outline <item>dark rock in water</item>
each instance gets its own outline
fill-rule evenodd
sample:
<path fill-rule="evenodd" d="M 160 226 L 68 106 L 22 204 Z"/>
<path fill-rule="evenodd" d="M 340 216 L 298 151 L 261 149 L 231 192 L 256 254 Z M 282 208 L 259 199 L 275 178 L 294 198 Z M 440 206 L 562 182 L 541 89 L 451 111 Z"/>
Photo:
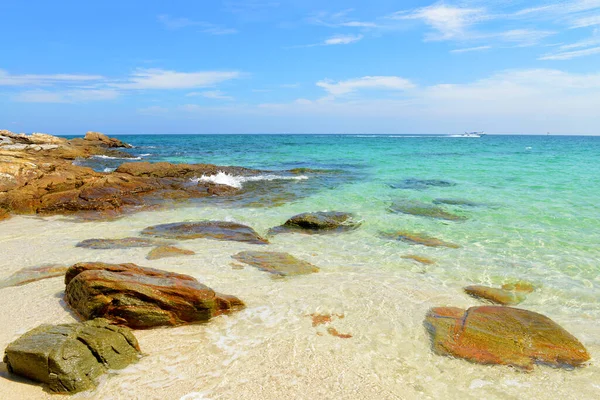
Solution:
<path fill-rule="evenodd" d="M 0 280 L 0 288 L 4 288 L 14 286 L 20 286 L 29 283 L 45 279 L 61 276 L 65 274 L 68 268 L 67 266 L 56 264 L 48 264 L 40 266 L 25 268 L 16 272 L 7 278 Z"/>
<path fill-rule="evenodd" d="M 215 316 L 244 307 L 244 303 L 236 297 L 218 294 L 211 289 L 190 276 L 142 267 L 131 264 L 80 263 L 70 267 L 65 276 L 65 300 L 83 319 L 105 318 L 117 324 L 135 328 L 149 328 L 164 325 L 176 325 L 206 321 Z"/>
<path fill-rule="evenodd" d="M 482 206 L 482 204 L 463 199 L 453 199 L 440 198 L 433 200 L 434 205 L 435 204 L 441 204 L 450 205 L 461 206 L 474 207 L 478 207 Z"/>
<path fill-rule="evenodd" d="M 186 222 L 165 224 L 153 226 L 146 228 L 142 231 L 142 235 L 147 235 L 164 238 L 181 240 L 203 238 L 228 241 L 236 241 L 254 244 L 268 244 L 267 240 L 258 235 L 259 234 L 250 227 L 238 223 L 221 221 L 201 221 L 199 222 Z"/>
<path fill-rule="evenodd" d="M 171 244 L 167 241 L 146 238 L 130 237 L 119 239 L 88 239 L 78 243 L 76 247 L 95 249 L 115 249 L 138 248 L 160 246 Z"/>
<path fill-rule="evenodd" d="M 441 247 L 456 248 L 460 248 L 460 246 L 456 244 L 448 242 L 443 241 L 439 239 L 426 236 L 427 235 L 413 233 L 409 232 L 398 231 L 391 233 L 382 233 L 381 235 L 383 238 L 396 240 L 405 242 L 412 245 L 421 245 L 429 247 Z"/>
<path fill-rule="evenodd" d="M 581 365 L 590 359 L 588 352 L 576 338 L 550 319 L 538 313 L 515 308 L 496 306 L 480 306 L 464 310 L 452 307 L 431 308 L 426 317 L 425 324 L 431 334 L 433 349 L 436 354 L 461 358 L 481 364 L 496 364 L 512 366 L 526 370 L 532 370 L 535 363 L 545 364 L 550 366 L 571 368 Z"/>
<path fill-rule="evenodd" d="M 389 211 L 400 213 L 431 218 L 440 219 L 451 221 L 461 221 L 466 220 L 466 217 L 450 213 L 439 207 L 426 203 L 409 200 L 396 201 L 391 206 Z"/>
<path fill-rule="evenodd" d="M 526 294 L 521 292 L 502 289 L 478 285 L 471 286 L 468 286 L 464 288 L 465 293 L 477 298 L 487 300 L 493 303 L 504 305 L 516 305 L 525 300 Z"/>
<path fill-rule="evenodd" d="M 176 257 L 186 255 L 192 255 L 196 254 L 194 251 L 183 249 L 173 246 L 160 246 L 150 251 L 146 257 L 148 260 L 152 260 L 170 257 Z"/>
<path fill-rule="evenodd" d="M 448 181 L 435 179 L 426 179 L 408 178 L 398 183 L 390 184 L 390 187 L 397 189 L 402 189 L 423 190 L 427 189 L 431 187 L 449 187 L 456 186 L 456 183 Z"/>
<path fill-rule="evenodd" d="M 435 264 L 435 261 L 426 257 L 422 256 L 409 254 L 410 255 L 405 255 L 401 256 L 401 258 L 406 259 L 408 259 L 416 261 L 422 264 L 429 265 Z"/>
<path fill-rule="evenodd" d="M 310 263 L 299 259 L 287 253 L 279 252 L 270 252 L 244 251 L 232 256 L 236 260 L 253 266 L 263 271 L 282 276 L 298 275 L 314 273 L 319 271 L 319 268 Z"/>
<path fill-rule="evenodd" d="M 90 389 L 96 386 L 96 379 L 110 369 L 121 369 L 138 360 L 140 353 L 138 342 L 129 329 L 112 325 L 105 319 L 97 319 L 81 323 L 54 325 L 42 325 L 26 333 L 6 347 L 4 360 L 10 372 L 47 385 L 50 391 L 58 393 L 74 393 Z"/>
<path fill-rule="evenodd" d="M 360 226 L 360 222 L 355 221 L 353 214 L 345 212 L 338 212 L 332 211 L 330 212 L 324 212 L 304 213 L 294 216 L 286 221 L 283 225 L 271 229 L 270 232 L 274 234 L 292 231 L 301 231 L 307 233 L 334 232 L 341 232 L 355 229 Z"/>

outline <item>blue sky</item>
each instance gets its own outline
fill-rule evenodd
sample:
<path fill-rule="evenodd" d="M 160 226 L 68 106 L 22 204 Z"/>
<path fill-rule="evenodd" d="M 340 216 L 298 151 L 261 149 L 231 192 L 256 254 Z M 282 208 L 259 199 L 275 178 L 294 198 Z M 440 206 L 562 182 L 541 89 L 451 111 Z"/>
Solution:
<path fill-rule="evenodd" d="M 0 128 L 20 132 L 40 131 L 57 134 L 80 134 L 91 129 L 111 134 L 142 133 L 450 133 L 483 129 L 491 133 L 523 133 L 600 134 L 600 0 L 395 1 L 387 0 L 354 1 L 274 0 L 146 1 L 129 0 L 93 2 L 79 1 L 2 0 L 0 8 L 3 33 L 0 38 Z"/>

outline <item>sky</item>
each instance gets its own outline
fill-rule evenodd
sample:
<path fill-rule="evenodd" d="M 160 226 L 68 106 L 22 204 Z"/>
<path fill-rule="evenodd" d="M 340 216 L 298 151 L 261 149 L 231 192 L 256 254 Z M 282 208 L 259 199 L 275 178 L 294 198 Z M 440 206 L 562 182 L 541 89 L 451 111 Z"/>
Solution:
<path fill-rule="evenodd" d="M 0 128 L 18 132 L 44 132 L 54 134 L 81 134 L 90 129 L 110 134 L 225 133 L 354 133 L 443 134 L 479 131 L 502 134 L 600 134 L 600 0 L 450 0 L 446 1 L 338 0 L 175 0 L 167 1 L 145 0 L 91 1 L 1 0 L 0 5 Z"/>

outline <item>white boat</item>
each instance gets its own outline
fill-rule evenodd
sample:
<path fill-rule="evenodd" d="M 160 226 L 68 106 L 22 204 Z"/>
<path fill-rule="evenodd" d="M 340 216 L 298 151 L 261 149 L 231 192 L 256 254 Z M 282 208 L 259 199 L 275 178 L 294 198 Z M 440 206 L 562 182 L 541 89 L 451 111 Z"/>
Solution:
<path fill-rule="evenodd" d="M 479 138 L 486 135 L 485 134 L 484 131 L 480 131 L 482 132 L 466 132 L 463 134 L 458 136 L 461 136 L 459 137 L 472 138 Z"/>

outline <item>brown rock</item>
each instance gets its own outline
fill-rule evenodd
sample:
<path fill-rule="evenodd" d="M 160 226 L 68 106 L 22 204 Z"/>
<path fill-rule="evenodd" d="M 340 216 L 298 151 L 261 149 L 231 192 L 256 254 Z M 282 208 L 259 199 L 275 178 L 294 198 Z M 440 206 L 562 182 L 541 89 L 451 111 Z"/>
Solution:
<path fill-rule="evenodd" d="M 400 258 L 413 260 L 426 265 L 431 265 L 435 263 L 435 261 L 426 257 L 417 255 L 410 254 L 408 255 L 404 255 Z"/>
<path fill-rule="evenodd" d="M 501 289 L 478 285 L 464 287 L 464 291 L 468 294 L 474 297 L 487 300 L 493 303 L 504 305 L 516 305 L 522 302 L 526 299 L 526 293 L 519 291 Z"/>
<path fill-rule="evenodd" d="M 65 276 L 66 289 L 65 294 L 65 301 L 84 319 L 105 318 L 117 324 L 139 329 L 148 328 L 164 325 L 179 325 L 206 321 L 215 316 L 244 307 L 243 302 L 236 297 L 218 294 L 192 277 L 180 274 L 142 267 L 131 264 L 80 263 L 70 267 Z"/>
<path fill-rule="evenodd" d="M 292 231 L 300 231 L 304 233 L 340 232 L 356 229 L 361 223 L 355 220 L 353 214 L 345 212 L 330 211 L 322 212 L 304 213 L 296 215 L 287 220 L 283 225 L 271 229 L 269 233 L 274 234 Z"/>
<path fill-rule="evenodd" d="M 383 238 L 396 240 L 405 242 L 412 245 L 421 245 L 429 247 L 441 247 L 456 248 L 460 248 L 460 246 L 456 244 L 448 242 L 421 234 L 412 233 L 410 232 L 399 231 L 391 233 L 382 233 L 381 235 Z"/>
<path fill-rule="evenodd" d="M 146 257 L 148 260 L 152 260 L 170 257 L 176 257 L 186 255 L 192 255 L 196 254 L 194 251 L 183 249 L 173 246 L 161 246 L 157 247 L 150 251 Z"/>
<path fill-rule="evenodd" d="M 0 208 L 0 221 L 2 221 L 10 218 L 10 214 L 5 210 L 6 209 Z"/>
<path fill-rule="evenodd" d="M 433 349 L 436 354 L 461 358 L 481 364 L 496 364 L 512 366 L 526 370 L 532 370 L 535 362 L 556 367 L 577 367 L 589 360 L 590 356 L 582 344 L 573 336 L 550 319 L 538 313 L 509 307 L 489 306 L 480 306 L 466 310 L 450 307 L 440 307 L 431 309 L 426 316 L 425 324 L 431 334 Z"/>
<path fill-rule="evenodd" d="M 95 249 L 114 249 L 137 248 L 160 246 L 166 246 L 172 242 L 147 238 L 127 237 L 128 238 L 114 239 L 90 239 L 84 240 L 76 244 L 76 247 Z"/>
<path fill-rule="evenodd" d="M 299 259 L 287 253 L 279 252 L 244 251 L 232 256 L 235 260 L 245 263 L 272 274 L 283 276 L 300 275 L 318 272 L 319 268 L 310 263 Z"/>
<path fill-rule="evenodd" d="M 24 268 L 16 272 L 7 278 L 0 280 L 0 288 L 15 286 L 19 286 L 41 280 L 65 275 L 68 268 L 67 266 L 55 264 L 45 264 L 47 265 L 35 266 L 37 267 Z"/>
<path fill-rule="evenodd" d="M 244 242 L 254 244 L 268 244 L 267 240 L 259 236 L 257 232 L 249 226 L 237 223 L 224 221 L 201 221 L 197 222 L 186 222 L 165 224 L 148 227 L 141 232 L 143 235 L 147 235 L 169 239 L 182 240 L 204 238 L 218 240 Z"/>
<path fill-rule="evenodd" d="M 102 133 L 89 131 L 85 134 L 84 140 L 94 142 L 98 142 L 102 145 L 111 148 L 131 148 L 132 146 L 119 140 L 114 138 L 110 138 Z"/>

